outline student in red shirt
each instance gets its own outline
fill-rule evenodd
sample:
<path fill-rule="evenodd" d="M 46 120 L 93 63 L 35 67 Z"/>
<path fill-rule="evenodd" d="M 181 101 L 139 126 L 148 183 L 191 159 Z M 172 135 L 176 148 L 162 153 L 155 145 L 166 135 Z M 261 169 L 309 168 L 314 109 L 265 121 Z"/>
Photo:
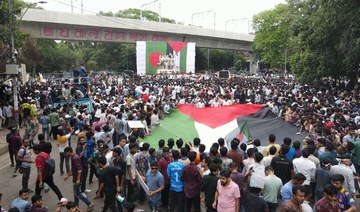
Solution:
<path fill-rule="evenodd" d="M 54 183 L 53 177 L 52 175 L 46 178 L 45 177 L 45 161 L 49 159 L 49 155 L 45 152 L 41 152 L 41 146 L 37 144 L 38 145 L 34 145 L 33 150 L 34 152 L 37 156 L 35 160 L 35 162 L 37 170 L 37 178 L 36 183 L 35 194 L 40 195 L 45 183 L 54 191 L 58 198 L 60 202 L 64 202 L 65 199 L 59 189 Z"/>

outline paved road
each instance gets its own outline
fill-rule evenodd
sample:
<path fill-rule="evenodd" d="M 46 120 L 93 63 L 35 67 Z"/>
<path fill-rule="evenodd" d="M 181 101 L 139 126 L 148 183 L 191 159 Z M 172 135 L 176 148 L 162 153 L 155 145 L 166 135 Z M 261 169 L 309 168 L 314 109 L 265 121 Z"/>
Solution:
<path fill-rule="evenodd" d="M 11 201 L 17 197 L 18 192 L 21 188 L 21 179 L 22 177 L 19 173 L 17 177 L 12 177 L 14 169 L 13 167 L 10 167 L 10 162 L 8 154 L 4 154 L 0 156 L 0 193 L 4 194 L 2 195 L 2 206 L 6 209 L 10 209 Z M 71 179 L 65 182 L 60 174 L 59 169 L 59 165 L 57 161 L 56 168 L 56 172 L 54 175 L 54 181 L 61 191 L 64 196 L 65 197 L 73 202 L 72 183 Z M 50 212 L 55 210 L 58 200 L 54 192 L 51 190 L 47 193 L 42 192 L 43 199 L 44 203 L 48 208 Z M 102 210 L 103 204 L 103 199 L 93 199 L 95 196 L 95 192 L 97 188 L 97 184 L 95 180 L 93 185 L 87 185 L 87 188 L 92 190 L 92 192 L 87 194 L 90 200 L 94 202 L 95 206 L 93 210 L 94 212 L 98 212 Z M 30 184 L 29 188 L 35 191 L 36 169 L 34 164 L 31 171 Z M 59 157 L 58 149 L 56 145 L 53 145 L 53 151 L 51 157 L 58 161 Z M 138 206 L 139 211 L 149 211 L 148 207 L 145 205 L 143 206 Z M 80 209 L 86 209 L 86 205 L 80 201 Z M 35 159 L 35 155 L 33 153 L 32 158 Z M 31 197 L 34 194 L 30 194 L 29 202 Z M 66 211 L 63 206 L 62 211 Z"/>

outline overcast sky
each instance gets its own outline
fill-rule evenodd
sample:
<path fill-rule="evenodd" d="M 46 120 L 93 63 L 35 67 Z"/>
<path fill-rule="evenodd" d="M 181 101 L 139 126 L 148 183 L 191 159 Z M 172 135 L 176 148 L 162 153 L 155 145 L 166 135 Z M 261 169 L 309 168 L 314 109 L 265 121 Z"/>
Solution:
<path fill-rule="evenodd" d="M 160 12 L 161 16 L 173 19 L 184 24 L 192 24 L 206 28 L 214 28 L 214 21 L 215 23 L 215 28 L 219 30 L 225 30 L 225 28 L 229 31 L 247 33 L 248 31 L 248 21 L 256 14 L 262 11 L 273 8 L 278 4 L 285 3 L 285 0 L 158 0 L 154 4 L 152 0 L 68 0 L 46 0 L 47 4 L 38 5 L 45 9 L 66 12 L 71 12 L 71 1 L 72 3 L 74 13 L 81 13 L 81 1 L 83 4 L 83 8 L 84 14 L 95 14 L 100 11 L 109 11 L 116 12 L 120 10 L 124 10 L 130 8 L 136 8 L 146 10 L 151 10 L 158 13 Z M 36 2 L 40 0 L 26 0 L 29 2 Z M 248 20 L 237 20 L 246 18 Z"/>

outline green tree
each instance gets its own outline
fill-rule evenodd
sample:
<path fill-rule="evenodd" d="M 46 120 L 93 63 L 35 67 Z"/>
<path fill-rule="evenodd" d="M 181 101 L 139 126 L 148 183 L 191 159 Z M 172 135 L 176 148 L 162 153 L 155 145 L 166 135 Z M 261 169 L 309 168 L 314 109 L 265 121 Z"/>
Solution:
<path fill-rule="evenodd" d="M 253 25 L 255 30 L 254 47 L 255 51 L 259 53 L 263 62 L 268 64 L 272 67 L 279 68 L 283 68 L 285 63 L 285 52 L 288 47 L 289 39 L 289 28 L 288 30 L 290 19 L 289 8 L 288 4 L 280 4 L 273 9 L 262 12 L 254 16 L 253 21 Z"/>
<path fill-rule="evenodd" d="M 245 58 L 243 54 L 238 52 L 236 54 L 235 52 L 234 64 L 233 64 L 237 71 L 238 70 L 247 70 L 249 69 L 248 64 L 248 63 Z"/>
<path fill-rule="evenodd" d="M 11 31 L 13 32 L 14 40 L 14 48 L 18 50 L 17 59 L 18 63 L 24 63 L 29 66 L 28 68 L 36 67 L 36 65 L 42 62 L 41 56 L 40 55 L 36 48 L 36 41 L 30 38 L 30 35 L 19 30 L 19 25 L 23 16 L 29 8 L 35 8 L 42 9 L 36 5 L 38 4 L 24 2 L 23 0 L 11 0 L 12 4 L 13 4 L 12 8 L 11 15 L 9 9 L 9 1 L 5 0 L 1 0 L 0 3 L 0 69 L 4 69 L 5 64 L 11 62 L 12 55 L 11 46 Z M 10 25 L 10 19 L 12 22 L 12 28 Z"/>
<path fill-rule="evenodd" d="M 223 69 L 227 69 L 231 68 L 234 64 L 234 54 L 233 52 L 228 50 L 212 49 L 210 52 L 210 56 L 211 66 L 214 71 L 218 71 Z"/>
<path fill-rule="evenodd" d="M 76 58 L 75 53 L 71 46 L 71 43 L 67 42 L 63 42 L 57 43 L 51 40 L 38 40 L 37 44 L 37 48 L 42 58 L 42 63 L 36 67 L 36 72 L 46 73 L 64 71 L 68 71 L 72 66 L 72 65 L 76 64 Z"/>
<path fill-rule="evenodd" d="M 350 80 L 349 87 L 353 87 L 358 76 L 360 46 L 359 44 L 360 32 L 359 16 L 360 12 L 360 3 L 356 0 L 343 2 L 338 0 L 330 1 L 323 1 L 307 0 L 301 4 L 299 3 L 290 1 L 289 4 L 293 6 L 301 5 L 302 14 L 298 18 L 294 26 L 300 29 L 292 35 L 297 41 L 297 50 L 292 57 L 291 65 L 296 68 L 296 72 L 301 79 L 309 81 L 323 77 L 332 77 L 338 79 L 346 75 Z"/>
<path fill-rule="evenodd" d="M 195 51 L 196 55 L 195 60 L 195 70 L 197 71 L 206 70 L 208 69 L 207 64 L 207 49 L 203 48 L 196 48 Z"/>
<path fill-rule="evenodd" d="M 275 9 L 263 12 L 253 18 L 256 31 L 254 43 L 255 49 L 259 54 L 262 61 L 269 64 L 273 67 L 278 67 L 284 64 L 282 52 L 287 52 L 288 62 L 293 72 L 303 81 L 309 82 L 320 79 L 323 77 L 332 77 L 336 79 L 343 77 L 350 79 L 349 87 L 353 87 L 359 75 L 360 53 L 360 2 L 355 0 L 344 1 L 338 0 L 329 1 L 323 0 L 288 0 L 287 4 L 278 5 Z"/>

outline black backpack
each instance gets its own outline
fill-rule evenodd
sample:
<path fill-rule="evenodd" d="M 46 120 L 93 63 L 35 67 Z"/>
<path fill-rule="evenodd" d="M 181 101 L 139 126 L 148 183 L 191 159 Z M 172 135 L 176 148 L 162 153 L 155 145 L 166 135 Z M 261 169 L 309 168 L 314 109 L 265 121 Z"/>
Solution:
<path fill-rule="evenodd" d="M 44 157 L 41 156 L 37 156 L 42 160 L 43 160 L 44 164 L 44 178 L 47 178 L 52 176 L 55 172 L 55 161 L 54 159 L 50 159 L 50 157 L 47 161 Z"/>
<path fill-rule="evenodd" d="M 23 109 L 23 114 L 26 115 L 30 115 L 31 111 L 29 107 L 27 107 Z"/>

